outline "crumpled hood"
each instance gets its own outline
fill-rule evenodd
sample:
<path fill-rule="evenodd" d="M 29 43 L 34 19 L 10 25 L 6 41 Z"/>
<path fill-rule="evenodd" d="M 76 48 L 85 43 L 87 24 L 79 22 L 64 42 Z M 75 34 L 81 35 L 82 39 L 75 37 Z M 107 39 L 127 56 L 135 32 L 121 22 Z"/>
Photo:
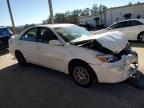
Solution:
<path fill-rule="evenodd" d="M 128 42 L 127 37 L 122 33 L 118 31 L 114 31 L 116 32 L 109 32 L 101 34 L 91 36 L 88 38 L 81 38 L 78 40 L 76 41 L 81 41 L 92 40 L 96 39 L 97 43 L 98 42 L 104 47 L 110 50 L 115 53 L 118 53 L 123 50 L 126 46 Z"/>
<path fill-rule="evenodd" d="M 116 53 L 117 53 L 123 50 L 126 46 L 128 42 L 127 37 L 122 33 L 117 31 L 115 32 L 109 32 L 97 35 L 93 36 L 97 38 L 95 39 L 104 47 Z"/>

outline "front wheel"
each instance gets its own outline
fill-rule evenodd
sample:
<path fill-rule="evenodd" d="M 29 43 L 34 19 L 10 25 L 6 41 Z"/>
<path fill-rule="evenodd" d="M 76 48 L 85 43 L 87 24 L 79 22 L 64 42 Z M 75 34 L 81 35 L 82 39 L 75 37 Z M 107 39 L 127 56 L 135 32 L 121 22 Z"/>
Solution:
<path fill-rule="evenodd" d="M 27 66 L 27 63 L 22 53 L 20 52 L 16 52 L 15 55 L 18 61 L 18 64 L 21 66 Z"/>
<path fill-rule="evenodd" d="M 141 32 L 138 36 L 138 41 L 144 43 L 144 32 Z"/>
<path fill-rule="evenodd" d="M 77 63 L 73 64 L 73 66 L 71 68 L 72 73 L 71 71 L 71 73 L 73 78 L 76 83 L 77 84 L 83 87 L 87 87 L 91 86 L 94 81 L 97 81 L 97 78 L 94 72 L 91 68 L 91 67 L 86 64 L 82 63 Z"/>

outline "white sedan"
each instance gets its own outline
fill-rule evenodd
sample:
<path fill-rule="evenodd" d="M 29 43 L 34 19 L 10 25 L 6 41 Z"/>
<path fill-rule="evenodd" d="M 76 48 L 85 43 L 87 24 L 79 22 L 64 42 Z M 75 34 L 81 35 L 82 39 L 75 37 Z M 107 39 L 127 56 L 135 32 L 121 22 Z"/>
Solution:
<path fill-rule="evenodd" d="M 137 64 L 136 66 L 138 60 L 137 53 L 132 50 L 125 35 L 120 32 L 111 32 L 103 34 L 93 36 L 90 32 L 81 27 L 71 24 L 54 24 L 50 25 L 41 25 L 26 29 L 25 31 L 20 34 L 16 36 L 12 36 L 9 41 L 9 49 L 11 54 L 17 58 L 18 62 L 21 66 L 25 66 L 29 63 L 37 64 L 43 66 L 53 69 L 58 70 L 71 75 L 75 82 L 81 86 L 86 87 L 90 86 L 93 82 L 108 83 L 115 83 L 120 82 L 125 80 L 135 73 L 137 69 Z"/>
<path fill-rule="evenodd" d="M 98 34 L 99 34 L 112 31 L 119 31 L 123 33 L 127 36 L 128 40 L 138 40 L 140 42 L 144 42 L 144 19 L 129 19 L 131 20 L 126 20 L 118 22 L 117 22 L 113 24 L 107 28 L 102 30 L 99 30 L 93 33 Z"/>

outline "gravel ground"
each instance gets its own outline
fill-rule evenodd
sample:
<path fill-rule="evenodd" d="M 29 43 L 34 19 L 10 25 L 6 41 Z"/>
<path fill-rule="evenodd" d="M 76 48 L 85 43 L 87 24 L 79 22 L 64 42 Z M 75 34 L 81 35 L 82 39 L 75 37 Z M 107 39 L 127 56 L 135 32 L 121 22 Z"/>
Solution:
<path fill-rule="evenodd" d="M 42 67 L 34 65 L 31 65 L 25 68 L 18 66 L 16 60 L 7 52 L 2 52 L 4 53 L 0 53 L 0 108 L 88 108 L 92 107 L 103 108 L 113 108 L 144 108 L 144 91 L 136 88 L 125 83 L 113 84 L 100 84 L 97 86 L 95 85 L 90 88 L 82 88 L 73 83 L 73 81 L 69 76 L 59 72 Z M 133 46 L 134 50 L 138 51 L 139 57 L 139 61 L 140 67 L 139 69 L 144 72 L 144 44 L 138 44 L 134 43 Z"/>
<path fill-rule="evenodd" d="M 134 42 L 132 44 L 133 49 L 138 53 L 139 61 L 139 71 L 140 69 L 143 73 L 144 71 L 144 44 L 143 43 L 139 44 L 138 44 Z"/>

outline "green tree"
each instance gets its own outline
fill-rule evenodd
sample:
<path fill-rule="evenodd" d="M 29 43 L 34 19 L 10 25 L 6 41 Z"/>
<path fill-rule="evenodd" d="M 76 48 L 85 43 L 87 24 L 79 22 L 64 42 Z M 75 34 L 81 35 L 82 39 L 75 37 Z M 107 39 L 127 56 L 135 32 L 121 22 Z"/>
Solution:
<path fill-rule="evenodd" d="M 75 10 L 71 12 L 71 15 L 74 17 L 78 17 L 80 15 L 81 11 L 82 10 Z"/>
<path fill-rule="evenodd" d="M 89 8 L 85 8 L 83 11 L 82 9 L 81 16 L 86 16 L 91 15 L 91 9 Z"/>
<path fill-rule="evenodd" d="M 65 21 L 65 14 L 63 13 L 56 13 L 55 16 L 55 22 L 58 23 L 64 23 Z"/>
<path fill-rule="evenodd" d="M 99 11 L 99 9 L 97 5 L 98 4 L 94 4 L 92 7 L 91 12 L 92 15 L 96 15 Z"/>
<path fill-rule="evenodd" d="M 100 6 L 99 4 L 98 11 L 100 13 L 104 13 L 106 11 L 107 7 L 106 6 L 101 4 Z"/>
<path fill-rule="evenodd" d="M 128 5 L 132 5 L 132 2 L 129 2 Z"/>
<path fill-rule="evenodd" d="M 97 15 L 95 14 L 100 13 L 104 13 L 106 11 L 107 7 L 105 5 L 101 5 L 97 6 L 95 3 L 92 7 L 92 9 L 88 8 L 82 9 L 84 10 L 78 9 L 72 11 L 68 11 L 64 13 L 57 13 L 54 15 L 54 19 L 55 23 L 73 23 L 77 24 L 78 23 L 77 18 L 80 16 Z M 41 23 L 45 24 L 50 23 L 50 16 L 47 20 L 43 20 L 43 22 Z"/>

